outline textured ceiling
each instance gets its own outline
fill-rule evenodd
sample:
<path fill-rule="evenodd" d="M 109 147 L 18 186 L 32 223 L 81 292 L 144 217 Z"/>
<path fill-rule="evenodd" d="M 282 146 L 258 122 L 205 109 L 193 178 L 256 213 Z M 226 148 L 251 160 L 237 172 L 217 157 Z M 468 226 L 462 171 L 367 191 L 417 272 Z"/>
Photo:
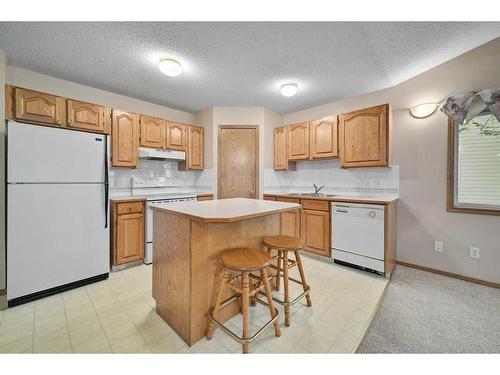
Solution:
<path fill-rule="evenodd" d="M 254 22 L 242 23 L 177 23 L 173 22 L 151 23 L 39 23 L 24 22 L 12 23 L 0 22 L 0 48 L 6 52 L 9 64 L 37 72 L 188 111 L 196 111 L 213 106 L 264 106 L 278 112 L 288 112 L 384 88 L 405 80 L 493 39 L 500 36 L 500 23 L 441 22 L 429 23 L 400 22 L 378 23 L 363 22 L 355 23 L 334 22 L 330 23 L 291 22 L 287 23 Z M 167 78 L 156 67 L 161 56 L 173 56 L 183 63 L 184 74 L 177 78 Z M 300 92 L 293 98 L 281 97 L 278 86 L 286 81 L 296 81 Z"/>

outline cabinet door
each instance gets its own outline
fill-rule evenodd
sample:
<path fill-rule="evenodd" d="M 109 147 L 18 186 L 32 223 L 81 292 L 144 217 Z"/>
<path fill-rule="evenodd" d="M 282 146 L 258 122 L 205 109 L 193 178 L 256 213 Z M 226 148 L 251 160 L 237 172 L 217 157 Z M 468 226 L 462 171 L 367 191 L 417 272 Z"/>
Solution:
<path fill-rule="evenodd" d="M 338 157 L 338 122 L 336 116 L 329 116 L 320 119 L 311 121 L 310 129 L 311 135 L 311 159 Z"/>
<path fill-rule="evenodd" d="M 203 159 L 204 161 L 204 130 L 202 127 L 192 126 L 188 126 L 188 142 L 187 159 L 188 169 L 193 170 L 202 170 L 204 166 Z"/>
<path fill-rule="evenodd" d="M 354 167 L 388 166 L 388 104 L 385 104 L 340 115 L 339 132 L 340 156 L 341 166 L 345 168 Z"/>
<path fill-rule="evenodd" d="M 117 167 L 136 167 L 138 154 L 137 149 L 139 142 L 139 126 L 137 116 L 136 114 L 114 109 L 113 108 L 111 140 L 112 154 L 112 166 Z"/>
<path fill-rule="evenodd" d="M 116 228 L 117 232 L 116 236 L 115 257 L 115 262 L 117 265 L 142 259 L 144 256 L 144 213 L 136 213 L 134 214 L 129 214 L 117 215 L 117 219 Z"/>
<path fill-rule="evenodd" d="M 309 159 L 310 152 L 309 147 L 310 140 L 309 127 L 309 122 L 300 123 L 288 126 L 288 160 L 300 160 Z"/>
<path fill-rule="evenodd" d="M 164 148 L 165 144 L 165 120 L 157 118 L 144 115 L 140 115 L 140 145 L 145 147 L 160 148 Z"/>
<path fill-rule="evenodd" d="M 63 113 L 64 109 L 64 99 L 60 97 L 43 93 L 20 88 L 15 88 L 15 116 L 17 120 L 39 123 L 56 126 L 61 126 L 64 117 Z"/>
<path fill-rule="evenodd" d="M 166 148 L 176 150 L 186 150 L 186 125 L 178 123 L 167 121 L 166 126 Z"/>
<path fill-rule="evenodd" d="M 296 211 L 280 213 L 280 234 L 301 238 L 301 209 Z M 295 198 L 277 197 L 276 201 L 295 203 L 300 204 L 300 200 Z"/>
<path fill-rule="evenodd" d="M 288 156 L 287 149 L 286 144 L 287 146 L 287 126 L 282 126 L 284 127 L 279 127 L 274 129 L 274 170 L 287 170 L 287 162 Z"/>
<path fill-rule="evenodd" d="M 67 127 L 77 129 L 92 131 L 101 133 L 105 133 L 105 126 L 106 122 L 105 117 L 105 107 L 93 104 L 67 99 Z"/>
<path fill-rule="evenodd" d="M 330 256 L 330 244 L 329 240 L 330 226 L 330 213 L 328 212 L 312 210 L 303 210 L 302 215 L 302 238 L 305 243 L 305 250 L 325 256 Z"/>

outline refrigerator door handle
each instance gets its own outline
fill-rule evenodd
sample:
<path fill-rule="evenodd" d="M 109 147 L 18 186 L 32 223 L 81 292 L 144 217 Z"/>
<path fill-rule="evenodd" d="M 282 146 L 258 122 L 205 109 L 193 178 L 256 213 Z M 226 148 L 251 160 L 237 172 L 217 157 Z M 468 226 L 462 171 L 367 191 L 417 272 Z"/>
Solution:
<path fill-rule="evenodd" d="M 104 201 L 105 213 L 105 228 L 108 228 L 108 209 L 109 187 L 108 165 L 108 146 L 107 144 L 108 140 L 106 134 L 104 137 L 104 169 L 105 167 L 104 174 L 104 186 L 105 192 L 104 190 L 104 195 L 105 203 Z"/>

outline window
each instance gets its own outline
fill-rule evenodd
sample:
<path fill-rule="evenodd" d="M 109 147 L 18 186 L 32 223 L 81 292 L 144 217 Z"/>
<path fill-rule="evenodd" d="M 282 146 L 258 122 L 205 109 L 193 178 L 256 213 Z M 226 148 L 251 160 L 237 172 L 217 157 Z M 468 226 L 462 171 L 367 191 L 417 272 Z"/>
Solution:
<path fill-rule="evenodd" d="M 449 123 L 448 194 L 448 210 L 456 212 L 466 212 L 484 214 L 500 215 L 500 123 L 494 115 L 486 111 L 480 114 L 463 124 L 457 124 L 450 119 Z"/>

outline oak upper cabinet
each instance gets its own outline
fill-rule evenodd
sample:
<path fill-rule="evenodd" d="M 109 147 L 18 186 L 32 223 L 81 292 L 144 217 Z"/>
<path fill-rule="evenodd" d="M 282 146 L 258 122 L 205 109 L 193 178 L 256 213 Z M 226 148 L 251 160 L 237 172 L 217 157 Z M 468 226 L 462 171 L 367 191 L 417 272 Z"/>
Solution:
<path fill-rule="evenodd" d="M 66 109 L 67 117 L 66 126 L 69 128 L 95 132 L 109 134 L 109 126 L 110 114 L 106 107 L 84 102 L 68 99 L 66 102 Z"/>
<path fill-rule="evenodd" d="M 288 146 L 287 142 L 288 134 L 288 126 L 282 126 L 274 129 L 274 170 L 295 170 L 295 162 L 288 162 Z"/>
<path fill-rule="evenodd" d="M 330 214 L 328 211 L 324 211 L 304 209 L 302 213 L 302 219 L 301 226 L 302 234 L 301 236 L 305 244 L 305 250 L 325 256 L 329 256 L 330 252 L 330 243 L 329 239 L 330 229 Z"/>
<path fill-rule="evenodd" d="M 117 109 L 113 109 L 112 116 L 111 146 L 112 150 L 112 167 L 136 167 L 138 158 L 139 132 L 139 124 L 137 114 L 123 111 Z"/>
<path fill-rule="evenodd" d="M 288 126 L 288 160 L 302 160 L 309 159 L 310 153 L 310 143 L 309 122 L 304 122 L 302 123 L 294 124 Z"/>
<path fill-rule="evenodd" d="M 338 157 L 338 122 L 336 116 L 329 116 L 323 118 L 311 121 L 310 123 L 311 143 L 310 147 L 311 159 L 328 158 Z"/>
<path fill-rule="evenodd" d="M 166 148 L 169 149 L 186 151 L 186 131 L 187 125 L 168 121 L 166 121 Z"/>
<path fill-rule="evenodd" d="M 187 141 L 186 162 L 179 162 L 179 170 L 203 170 L 204 166 L 204 128 L 202 127 L 189 125 L 187 128 Z"/>
<path fill-rule="evenodd" d="M 38 123 L 55 126 L 62 126 L 64 119 L 64 98 L 48 94 L 16 87 L 14 90 L 15 116 L 16 120 Z"/>
<path fill-rule="evenodd" d="M 356 167 L 388 166 L 388 115 L 389 105 L 386 104 L 339 115 L 339 138 L 341 166 L 345 168 Z"/>
<path fill-rule="evenodd" d="M 112 261 L 113 265 L 119 265 L 134 261 L 138 261 L 144 258 L 144 248 L 145 244 L 144 239 L 144 201 L 123 201 L 113 203 L 113 224 L 112 228 L 113 236 Z"/>
<path fill-rule="evenodd" d="M 144 147 L 159 148 L 165 148 L 165 120 L 157 118 L 144 115 L 140 115 L 140 145 Z"/>
<path fill-rule="evenodd" d="M 301 238 L 301 209 L 296 211 L 286 212 L 280 214 L 280 234 Z M 299 199 L 282 197 L 277 197 L 276 200 L 277 201 L 301 204 Z"/>

